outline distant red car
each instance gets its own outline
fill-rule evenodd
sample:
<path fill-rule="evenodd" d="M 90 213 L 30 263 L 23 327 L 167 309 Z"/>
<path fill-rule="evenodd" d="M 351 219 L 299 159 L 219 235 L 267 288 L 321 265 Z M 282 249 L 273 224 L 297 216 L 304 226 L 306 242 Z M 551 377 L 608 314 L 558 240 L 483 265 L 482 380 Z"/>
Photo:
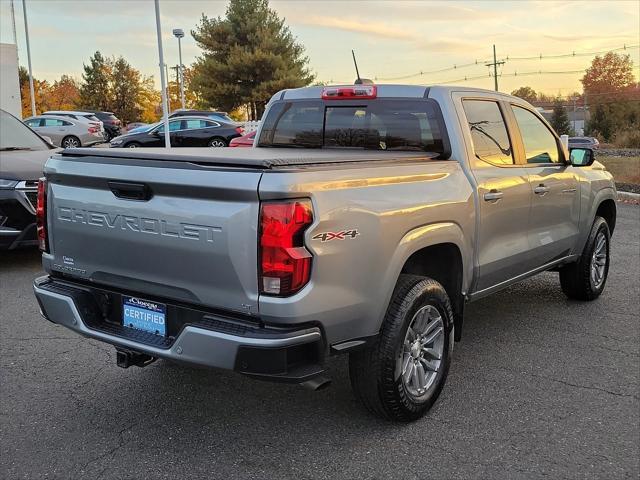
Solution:
<path fill-rule="evenodd" d="M 256 133 L 256 130 L 240 137 L 235 138 L 229 143 L 229 147 L 252 147 Z"/>

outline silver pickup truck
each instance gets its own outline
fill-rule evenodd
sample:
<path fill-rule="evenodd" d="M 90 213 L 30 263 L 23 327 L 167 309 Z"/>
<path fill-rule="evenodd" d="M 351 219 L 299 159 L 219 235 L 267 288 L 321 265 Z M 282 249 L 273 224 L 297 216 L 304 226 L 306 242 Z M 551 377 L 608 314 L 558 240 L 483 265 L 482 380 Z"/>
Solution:
<path fill-rule="evenodd" d="M 144 366 L 158 358 L 232 370 L 260 379 L 300 383 L 317 388 L 328 384 L 323 365 L 329 355 L 349 353 L 350 375 L 355 394 L 372 413 L 403 422 L 416 419 L 431 407 L 443 388 L 452 357 L 453 341 L 461 339 L 464 305 L 545 270 L 558 271 L 562 289 L 569 298 L 592 301 L 603 292 L 608 272 L 610 240 L 617 219 L 613 178 L 586 149 L 569 150 L 532 106 L 513 96 L 478 89 L 432 86 L 357 85 L 341 87 L 312 87 L 278 92 L 269 103 L 252 149 L 70 149 L 50 157 L 38 190 L 38 233 L 46 275 L 35 280 L 34 290 L 45 319 L 116 347 L 119 366 Z"/>

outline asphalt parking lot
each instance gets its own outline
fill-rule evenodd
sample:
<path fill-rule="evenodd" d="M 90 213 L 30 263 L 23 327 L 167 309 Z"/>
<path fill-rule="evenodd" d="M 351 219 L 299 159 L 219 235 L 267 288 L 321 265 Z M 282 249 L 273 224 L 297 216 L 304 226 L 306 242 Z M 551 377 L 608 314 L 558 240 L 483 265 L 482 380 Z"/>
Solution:
<path fill-rule="evenodd" d="M 594 303 L 570 302 L 563 296 L 555 273 L 547 273 L 468 306 L 463 342 L 457 344 L 448 383 L 434 409 L 423 420 L 407 425 L 390 424 L 368 415 L 356 402 L 350 390 L 346 358 L 333 358 L 329 366 L 334 385 L 316 393 L 298 387 L 257 382 L 229 372 L 199 370 L 158 361 L 147 368 L 118 369 L 112 347 L 85 339 L 41 319 L 31 289 L 32 279 L 41 273 L 38 252 L 26 251 L 0 254 L 0 423 L 0 477 L 8 479 L 58 478 L 62 479 L 287 478 L 511 478 L 637 478 L 640 474 L 640 323 L 640 206 L 620 205 L 608 285 L 602 297 Z"/>

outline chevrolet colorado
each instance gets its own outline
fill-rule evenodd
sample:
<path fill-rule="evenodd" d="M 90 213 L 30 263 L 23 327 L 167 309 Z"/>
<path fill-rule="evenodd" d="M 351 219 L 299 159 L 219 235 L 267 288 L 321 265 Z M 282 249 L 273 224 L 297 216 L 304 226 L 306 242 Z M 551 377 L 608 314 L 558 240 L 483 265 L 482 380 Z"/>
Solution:
<path fill-rule="evenodd" d="M 329 355 L 349 353 L 350 375 L 355 394 L 372 413 L 401 422 L 417 419 L 434 403 L 443 388 L 452 357 L 453 342 L 462 335 L 464 305 L 542 271 L 558 270 L 561 288 L 570 299 L 593 300 L 604 290 L 609 266 L 610 238 L 616 223 L 615 187 L 611 176 L 587 148 L 570 152 L 537 111 L 521 99 L 491 91 L 443 86 L 356 85 L 340 87 L 313 87 L 281 91 L 269 102 L 253 148 L 224 150 L 182 149 L 109 150 L 71 149 L 50 157 L 38 189 L 38 234 L 47 276 L 36 279 L 33 287 L 44 317 L 88 337 L 115 345 L 119 366 L 143 366 L 158 358 L 232 370 L 257 378 L 302 383 L 318 387 L 326 384 L 323 365 Z"/>

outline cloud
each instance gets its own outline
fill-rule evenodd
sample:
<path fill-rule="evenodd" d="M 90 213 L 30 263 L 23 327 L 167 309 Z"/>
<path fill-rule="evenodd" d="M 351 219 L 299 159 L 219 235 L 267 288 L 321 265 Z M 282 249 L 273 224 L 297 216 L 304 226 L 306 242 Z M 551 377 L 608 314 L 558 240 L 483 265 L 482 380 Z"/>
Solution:
<path fill-rule="evenodd" d="M 576 34 L 553 34 L 547 33 L 542 36 L 551 40 L 562 41 L 594 41 L 598 42 L 614 40 L 632 40 L 634 39 L 633 35 L 618 34 L 612 35 L 601 34 L 596 37 L 591 34 L 580 35 Z"/>
<path fill-rule="evenodd" d="M 325 27 L 380 37 L 399 40 L 415 40 L 415 34 L 403 30 L 398 28 L 394 28 L 385 23 L 377 22 L 365 22 L 357 20 L 323 16 L 312 16 L 302 21 L 307 25 Z"/>

